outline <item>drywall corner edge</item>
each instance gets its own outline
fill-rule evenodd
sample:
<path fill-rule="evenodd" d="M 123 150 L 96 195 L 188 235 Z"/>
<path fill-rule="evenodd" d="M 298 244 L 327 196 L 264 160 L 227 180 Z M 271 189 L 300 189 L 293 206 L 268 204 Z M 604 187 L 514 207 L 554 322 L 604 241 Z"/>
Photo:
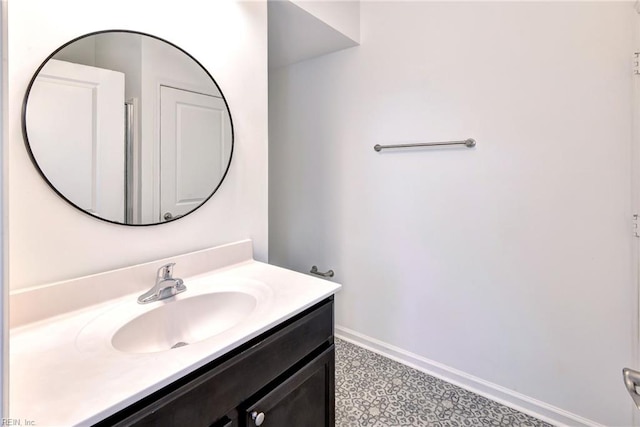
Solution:
<path fill-rule="evenodd" d="M 327 24 L 351 39 L 356 43 L 360 43 L 360 0 L 337 1 L 297 0 L 289 0 L 304 10 Z"/>
<path fill-rule="evenodd" d="M 7 24 L 8 0 L 2 0 L 0 6 L 0 53 L 2 60 L 0 71 L 0 219 L 0 291 L 0 311 L 1 325 L 0 338 L 2 345 L 2 349 L 0 353 L 0 380 L 1 384 L 0 395 L 0 418 L 7 419 L 9 411 L 9 345 L 8 296 L 9 292 L 7 251 L 8 241 L 7 236 L 8 228 L 7 224 L 8 216 L 5 211 L 7 195 L 7 170 L 6 141 L 8 141 L 8 132 L 4 125 L 7 121 L 7 72 L 8 65 L 7 60 Z"/>

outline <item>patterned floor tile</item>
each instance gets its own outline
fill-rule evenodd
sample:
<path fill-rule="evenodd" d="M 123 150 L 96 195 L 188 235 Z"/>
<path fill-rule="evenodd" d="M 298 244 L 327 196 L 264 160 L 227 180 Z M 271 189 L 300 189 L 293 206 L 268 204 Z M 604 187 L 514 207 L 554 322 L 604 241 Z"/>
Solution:
<path fill-rule="evenodd" d="M 488 399 L 374 353 L 363 348 L 336 338 L 336 427 L 398 427 L 402 426 L 459 427 L 493 426 L 498 427 L 516 426 L 525 427 L 552 427 L 549 424 Z"/>

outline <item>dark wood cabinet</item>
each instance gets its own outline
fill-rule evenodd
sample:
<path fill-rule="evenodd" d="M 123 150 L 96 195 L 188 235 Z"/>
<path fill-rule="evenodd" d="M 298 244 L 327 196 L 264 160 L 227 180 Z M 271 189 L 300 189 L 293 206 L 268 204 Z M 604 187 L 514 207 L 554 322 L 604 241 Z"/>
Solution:
<path fill-rule="evenodd" d="M 226 417 L 221 420 L 211 425 L 211 427 L 234 427 L 238 425 L 233 422 L 233 421 Z"/>
<path fill-rule="evenodd" d="M 275 327 L 256 338 L 131 406 L 96 424 L 100 427 L 109 426 L 161 426 L 220 427 L 285 426 L 326 427 L 335 425 L 334 379 L 335 353 L 333 330 L 333 296 Z"/>
<path fill-rule="evenodd" d="M 328 427 L 334 425 L 334 349 L 330 347 L 294 374 L 272 389 L 245 410 L 244 422 L 246 426 L 260 425 L 266 427 L 299 426 L 310 427 Z M 255 418 L 262 422 L 256 424 Z"/>

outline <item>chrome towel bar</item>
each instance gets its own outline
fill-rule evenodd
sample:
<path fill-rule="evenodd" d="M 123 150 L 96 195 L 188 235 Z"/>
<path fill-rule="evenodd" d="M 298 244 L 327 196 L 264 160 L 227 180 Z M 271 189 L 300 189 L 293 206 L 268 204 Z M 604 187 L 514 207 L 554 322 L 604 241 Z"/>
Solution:
<path fill-rule="evenodd" d="M 473 148 L 476 144 L 476 140 L 470 138 L 462 141 L 451 141 L 428 143 L 413 143 L 390 145 L 381 145 L 377 144 L 373 147 L 375 151 L 379 152 L 384 149 L 405 148 L 415 147 L 434 146 L 460 145 L 464 145 L 469 148 Z"/>
<path fill-rule="evenodd" d="M 326 272 L 319 272 L 317 266 L 313 265 L 310 271 L 310 273 L 323 277 L 332 277 L 334 276 L 334 272 L 333 270 L 329 270 Z"/>
<path fill-rule="evenodd" d="M 627 368 L 623 368 L 623 378 L 625 385 L 635 404 L 640 410 L 640 395 L 638 392 L 637 387 L 640 386 L 640 372 Z"/>

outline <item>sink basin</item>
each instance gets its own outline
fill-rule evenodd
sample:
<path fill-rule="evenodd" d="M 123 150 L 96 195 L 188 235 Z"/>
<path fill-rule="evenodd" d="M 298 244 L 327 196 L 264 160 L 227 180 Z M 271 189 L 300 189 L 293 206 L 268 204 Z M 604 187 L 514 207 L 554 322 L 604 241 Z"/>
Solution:
<path fill-rule="evenodd" d="M 106 350 L 131 355 L 162 352 L 202 343 L 207 346 L 204 342 L 210 338 L 215 340 L 229 334 L 234 334 L 240 329 L 248 327 L 266 311 L 270 309 L 273 291 L 269 286 L 258 280 L 221 276 L 217 278 L 207 277 L 185 281 L 188 290 L 173 297 L 147 304 L 137 304 L 137 293 L 126 297 L 114 304 L 106 307 L 80 330 L 76 337 L 75 344 L 77 349 L 84 353 L 100 354 Z"/>
<path fill-rule="evenodd" d="M 163 351 L 195 343 L 223 332 L 233 327 L 250 315 L 257 305 L 257 299 L 252 295 L 241 292 L 217 292 L 209 294 L 200 295 L 166 303 L 133 319 L 118 329 L 113 336 L 111 343 L 115 349 L 129 353 L 149 353 Z"/>

